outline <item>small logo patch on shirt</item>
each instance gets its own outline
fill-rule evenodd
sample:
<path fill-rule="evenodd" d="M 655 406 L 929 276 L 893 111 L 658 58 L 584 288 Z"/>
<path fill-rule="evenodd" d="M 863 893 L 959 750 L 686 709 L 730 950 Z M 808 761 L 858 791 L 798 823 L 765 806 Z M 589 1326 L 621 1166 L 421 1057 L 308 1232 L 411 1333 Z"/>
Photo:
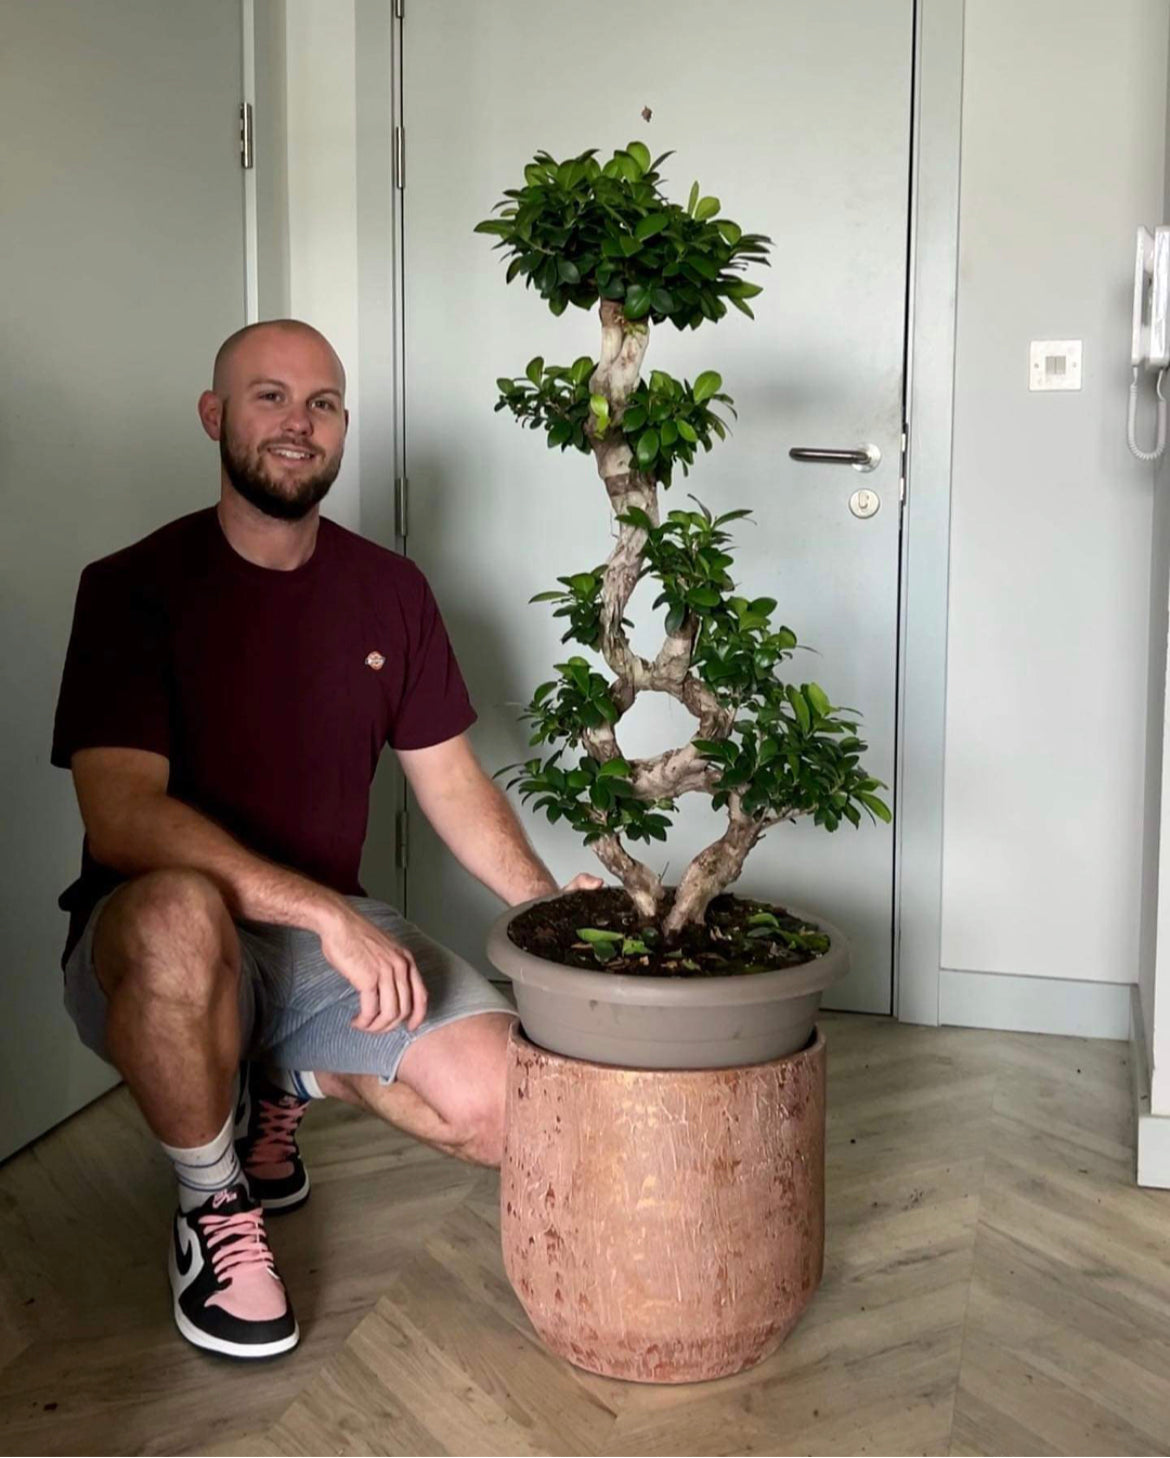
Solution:
<path fill-rule="evenodd" d="M 380 652 L 374 651 L 367 655 L 364 661 L 366 665 L 376 671 L 381 670 L 385 662 L 385 658 Z"/>

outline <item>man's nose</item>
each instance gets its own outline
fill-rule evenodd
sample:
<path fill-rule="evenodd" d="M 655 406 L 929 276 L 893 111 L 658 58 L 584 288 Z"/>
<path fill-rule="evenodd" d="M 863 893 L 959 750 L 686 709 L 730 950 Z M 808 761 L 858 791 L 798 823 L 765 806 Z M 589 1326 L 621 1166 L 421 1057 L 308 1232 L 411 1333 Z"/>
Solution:
<path fill-rule="evenodd" d="M 295 434 L 306 435 L 311 434 L 313 427 L 311 414 L 306 404 L 298 404 L 294 402 L 290 405 L 283 422 L 285 429 Z"/>

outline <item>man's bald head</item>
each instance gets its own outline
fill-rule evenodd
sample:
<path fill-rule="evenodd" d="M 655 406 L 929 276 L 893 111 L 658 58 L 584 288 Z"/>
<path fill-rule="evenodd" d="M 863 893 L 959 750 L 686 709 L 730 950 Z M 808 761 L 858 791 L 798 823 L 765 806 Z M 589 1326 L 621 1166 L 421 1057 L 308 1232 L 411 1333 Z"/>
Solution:
<path fill-rule="evenodd" d="M 236 331 L 225 340 L 216 354 L 213 369 L 212 391 L 222 399 L 226 399 L 269 361 L 275 350 L 284 342 L 306 345 L 330 375 L 329 381 L 344 395 L 346 384 L 345 369 L 326 337 L 309 324 L 294 318 L 256 322 Z"/>
<path fill-rule="evenodd" d="M 296 521 L 309 513 L 325 495 L 340 470 L 348 421 L 345 403 L 346 374 L 336 353 L 321 332 L 298 320 L 276 320 L 251 325 L 232 334 L 219 349 L 214 366 L 212 387 L 200 396 L 199 413 L 205 432 L 220 445 L 222 489 L 232 490 L 266 515 Z"/>

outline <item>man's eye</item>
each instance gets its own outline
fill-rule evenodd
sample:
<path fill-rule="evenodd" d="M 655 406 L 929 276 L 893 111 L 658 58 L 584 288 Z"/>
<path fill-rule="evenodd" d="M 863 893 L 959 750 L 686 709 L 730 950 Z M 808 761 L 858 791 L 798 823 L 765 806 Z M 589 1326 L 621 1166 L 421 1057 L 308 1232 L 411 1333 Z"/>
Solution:
<path fill-rule="evenodd" d="M 334 411 L 336 408 L 335 403 L 329 399 L 322 399 L 315 402 L 316 405 L 329 411 Z"/>
<path fill-rule="evenodd" d="M 279 398 L 279 392 L 271 391 L 266 392 L 262 392 L 259 398 L 266 400 L 270 400 Z"/>

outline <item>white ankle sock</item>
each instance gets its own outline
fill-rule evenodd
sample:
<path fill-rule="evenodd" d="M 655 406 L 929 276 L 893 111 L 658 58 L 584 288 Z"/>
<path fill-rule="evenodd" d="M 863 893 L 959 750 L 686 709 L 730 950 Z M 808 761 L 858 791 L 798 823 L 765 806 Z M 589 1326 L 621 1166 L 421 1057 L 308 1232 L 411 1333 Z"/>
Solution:
<path fill-rule="evenodd" d="M 319 1100 L 327 1097 L 321 1090 L 314 1072 L 268 1067 L 265 1071 L 266 1077 L 277 1087 L 301 1100 Z"/>
<path fill-rule="evenodd" d="M 172 1147 L 163 1143 L 162 1147 L 173 1164 L 178 1181 L 180 1208 L 186 1212 L 205 1202 L 212 1194 L 244 1182 L 233 1140 L 234 1110 L 215 1139 L 202 1146 L 191 1148 Z"/>

